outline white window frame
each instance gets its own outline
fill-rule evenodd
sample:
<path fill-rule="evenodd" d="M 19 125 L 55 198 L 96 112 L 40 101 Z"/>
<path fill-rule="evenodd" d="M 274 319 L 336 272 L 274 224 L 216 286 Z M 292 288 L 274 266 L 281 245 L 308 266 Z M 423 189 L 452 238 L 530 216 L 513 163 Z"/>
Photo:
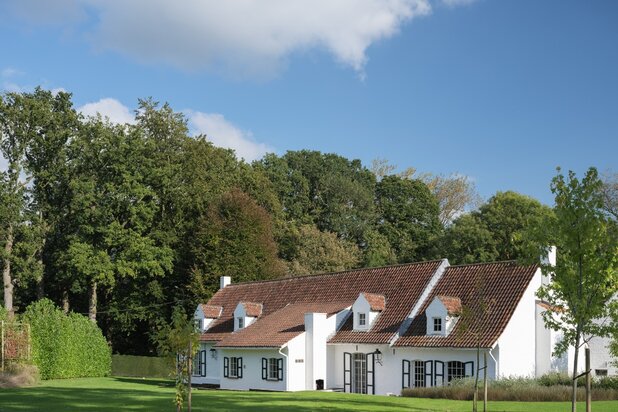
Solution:
<path fill-rule="evenodd" d="M 238 329 L 243 329 L 244 327 L 244 317 L 238 317 L 237 319 L 238 325 Z"/>
<path fill-rule="evenodd" d="M 367 317 L 366 313 L 358 313 L 358 326 L 363 328 L 367 326 Z"/>
<path fill-rule="evenodd" d="M 229 360 L 228 378 L 238 378 L 238 357 L 230 357 Z"/>
<path fill-rule="evenodd" d="M 267 371 L 267 380 L 279 381 L 278 364 L 278 358 L 268 358 Z"/>
<path fill-rule="evenodd" d="M 433 328 L 432 326 L 433 333 L 442 333 L 443 331 L 443 319 L 440 317 L 434 317 L 432 318 Z M 435 327 L 439 326 L 438 327 L 438 328 Z"/>

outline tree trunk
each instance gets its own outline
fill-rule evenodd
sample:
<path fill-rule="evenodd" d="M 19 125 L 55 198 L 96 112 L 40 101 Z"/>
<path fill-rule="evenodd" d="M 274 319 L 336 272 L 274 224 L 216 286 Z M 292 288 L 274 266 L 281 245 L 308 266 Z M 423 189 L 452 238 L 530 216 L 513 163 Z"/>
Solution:
<path fill-rule="evenodd" d="M 590 348 L 586 346 L 585 351 L 585 360 L 586 382 L 586 412 L 591 412 L 591 386 L 590 353 Z"/>
<path fill-rule="evenodd" d="M 62 294 L 62 304 L 63 310 L 65 314 L 68 314 L 69 310 L 70 310 L 69 293 L 67 289 L 63 289 Z"/>
<path fill-rule="evenodd" d="M 92 281 L 90 288 L 89 299 L 89 318 L 91 321 L 96 323 L 97 305 L 97 283 L 96 281 Z"/>
<path fill-rule="evenodd" d="M 480 346 L 477 346 L 476 357 L 476 369 L 474 385 L 473 406 L 473 412 L 477 412 L 478 410 L 478 384 L 479 380 L 480 360 Z"/>
<path fill-rule="evenodd" d="M 193 361 L 192 348 L 192 344 L 191 340 L 189 340 L 188 349 L 188 369 L 187 367 L 188 373 L 188 384 L 187 407 L 187 412 L 191 412 L 192 406 L 191 407 L 192 401 L 192 394 L 191 389 L 192 391 L 192 386 Z"/>
<path fill-rule="evenodd" d="M 484 391 L 483 408 L 483 412 L 487 412 L 487 394 L 488 390 L 487 373 L 488 366 L 487 363 L 487 352 L 484 352 L 484 375 L 483 379 Z"/>
<path fill-rule="evenodd" d="M 40 299 L 44 298 L 45 294 L 44 263 L 42 258 L 43 252 L 45 245 L 45 234 L 46 230 L 44 230 L 42 242 L 38 261 L 41 269 L 40 277 L 37 282 L 37 297 L 40 301 Z M 41 214 L 38 215 L 41 216 Z M 42 221 L 42 217 L 41 218 Z"/>
<path fill-rule="evenodd" d="M 13 291 L 14 287 L 12 282 L 11 269 L 11 259 L 14 239 L 13 234 L 13 226 L 9 224 L 7 231 L 7 236 L 4 249 L 5 255 L 3 269 L 4 302 L 4 306 L 8 313 L 9 318 L 12 318 L 14 313 L 13 300 Z"/>
<path fill-rule="evenodd" d="M 572 379 L 573 377 L 572 390 L 572 412 L 576 412 L 577 404 L 577 379 L 575 379 L 577 375 L 579 351 L 580 339 L 579 326 L 576 337 L 575 348 L 573 367 L 573 372 Z"/>

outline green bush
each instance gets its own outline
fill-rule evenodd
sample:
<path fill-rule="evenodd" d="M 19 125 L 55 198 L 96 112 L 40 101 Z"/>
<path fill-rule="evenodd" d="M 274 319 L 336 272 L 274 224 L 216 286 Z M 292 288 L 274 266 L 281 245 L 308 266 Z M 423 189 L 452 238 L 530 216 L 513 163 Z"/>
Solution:
<path fill-rule="evenodd" d="M 122 355 L 116 354 L 112 356 L 112 376 L 144 377 L 168 378 L 174 366 L 174 358 Z"/>
<path fill-rule="evenodd" d="M 111 353 L 106 341 L 97 325 L 81 315 L 73 313 L 67 315 L 46 298 L 29 305 L 24 315 L 24 320 L 30 324 L 32 339 L 32 355 L 33 361 L 38 367 L 42 379 L 107 376 L 111 368 Z"/>

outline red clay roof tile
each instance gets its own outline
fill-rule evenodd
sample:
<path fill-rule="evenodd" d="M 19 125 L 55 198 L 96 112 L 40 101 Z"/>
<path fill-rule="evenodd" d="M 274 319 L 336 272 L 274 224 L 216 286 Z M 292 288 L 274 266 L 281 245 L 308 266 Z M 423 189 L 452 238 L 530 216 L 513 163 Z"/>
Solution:
<path fill-rule="evenodd" d="M 222 314 L 199 339 L 203 341 L 220 341 L 232 334 L 234 327 L 233 312 L 239 302 L 262 302 L 262 319 L 247 327 L 245 333 L 258 335 L 270 333 L 262 321 L 269 315 L 291 304 L 313 304 L 322 305 L 318 302 L 347 302 L 351 305 L 360 293 L 364 292 L 383 295 L 388 304 L 375 321 L 369 332 L 354 332 L 349 320 L 331 340 L 331 342 L 374 343 L 388 343 L 397 331 L 422 293 L 425 287 L 443 261 L 439 260 L 377 268 L 369 268 L 321 275 L 286 278 L 272 281 L 232 284 L 218 291 L 207 304 L 224 307 Z M 278 338 L 273 341 L 276 347 L 279 342 Z"/>
<path fill-rule="evenodd" d="M 329 316 L 351 306 L 352 302 L 303 302 L 288 305 L 272 313 L 257 320 L 245 328 L 229 334 L 222 340 L 217 343 L 216 347 L 282 347 L 289 341 L 300 334 L 305 331 L 304 322 L 304 314 L 312 312 L 325 313 Z"/>
<path fill-rule="evenodd" d="M 383 311 L 385 308 L 385 299 L 384 295 L 362 292 L 363 295 L 370 305 L 370 309 L 373 311 Z"/>
<path fill-rule="evenodd" d="M 222 311 L 222 307 L 220 306 L 204 304 L 200 305 L 205 318 L 215 319 L 219 317 L 220 316 Z"/>
<path fill-rule="evenodd" d="M 438 295 L 437 297 L 442 303 L 447 310 L 448 315 L 460 315 L 462 307 L 461 299 L 457 297 Z"/>
<path fill-rule="evenodd" d="M 504 330 L 512 316 L 518 303 L 531 281 L 538 266 L 520 266 L 513 262 L 500 262 L 496 263 L 464 265 L 448 267 L 417 316 L 412 321 L 407 331 L 395 341 L 394 346 L 430 347 L 461 347 L 472 348 L 478 345 L 484 348 L 492 347 Z M 488 310 L 483 312 L 474 319 L 466 331 L 463 330 L 461 317 L 447 336 L 426 335 L 426 320 L 425 309 L 433 300 L 435 296 L 456 296 L 460 298 L 463 308 L 474 308 L 474 303 L 482 299 L 488 306 Z"/>

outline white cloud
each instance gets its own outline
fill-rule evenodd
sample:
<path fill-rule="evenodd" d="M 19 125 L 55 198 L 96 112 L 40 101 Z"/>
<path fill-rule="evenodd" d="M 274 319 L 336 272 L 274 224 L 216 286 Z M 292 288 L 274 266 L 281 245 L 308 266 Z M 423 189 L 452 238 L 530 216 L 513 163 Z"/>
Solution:
<path fill-rule="evenodd" d="M 112 98 L 104 98 L 96 102 L 88 103 L 76 109 L 85 116 L 95 116 L 99 113 L 103 118 L 108 118 L 111 122 L 121 124 L 129 123 L 130 124 L 135 122 L 135 116 L 127 107 L 117 100 Z"/>
<path fill-rule="evenodd" d="M 205 134 L 209 140 L 216 146 L 233 149 L 236 153 L 238 157 L 242 158 L 249 162 L 261 158 L 264 154 L 275 151 L 266 144 L 255 142 L 251 132 L 242 130 L 227 120 L 223 115 L 214 113 L 206 113 L 189 111 L 189 122 L 193 130 L 197 134 Z"/>
<path fill-rule="evenodd" d="M 207 68 L 244 75 L 270 75 L 280 68 L 291 54 L 315 49 L 328 51 L 338 61 L 362 73 L 367 60 L 366 50 L 377 41 L 394 36 L 404 23 L 415 17 L 427 15 L 431 12 L 430 0 L 186 0 L 179 2 L 164 0 L 63 0 L 52 2 L 48 0 L 26 0 L 27 5 L 13 6 L 20 14 L 31 13 L 28 20 L 36 22 L 48 14 L 50 22 L 55 22 L 65 9 L 67 14 L 66 23 L 74 23 L 89 14 L 94 25 L 75 24 L 76 28 L 87 32 L 85 37 L 91 39 L 96 48 L 113 50 L 145 62 L 163 63 L 189 70 L 199 70 Z M 20 5 L 25 0 L 9 0 Z"/>

